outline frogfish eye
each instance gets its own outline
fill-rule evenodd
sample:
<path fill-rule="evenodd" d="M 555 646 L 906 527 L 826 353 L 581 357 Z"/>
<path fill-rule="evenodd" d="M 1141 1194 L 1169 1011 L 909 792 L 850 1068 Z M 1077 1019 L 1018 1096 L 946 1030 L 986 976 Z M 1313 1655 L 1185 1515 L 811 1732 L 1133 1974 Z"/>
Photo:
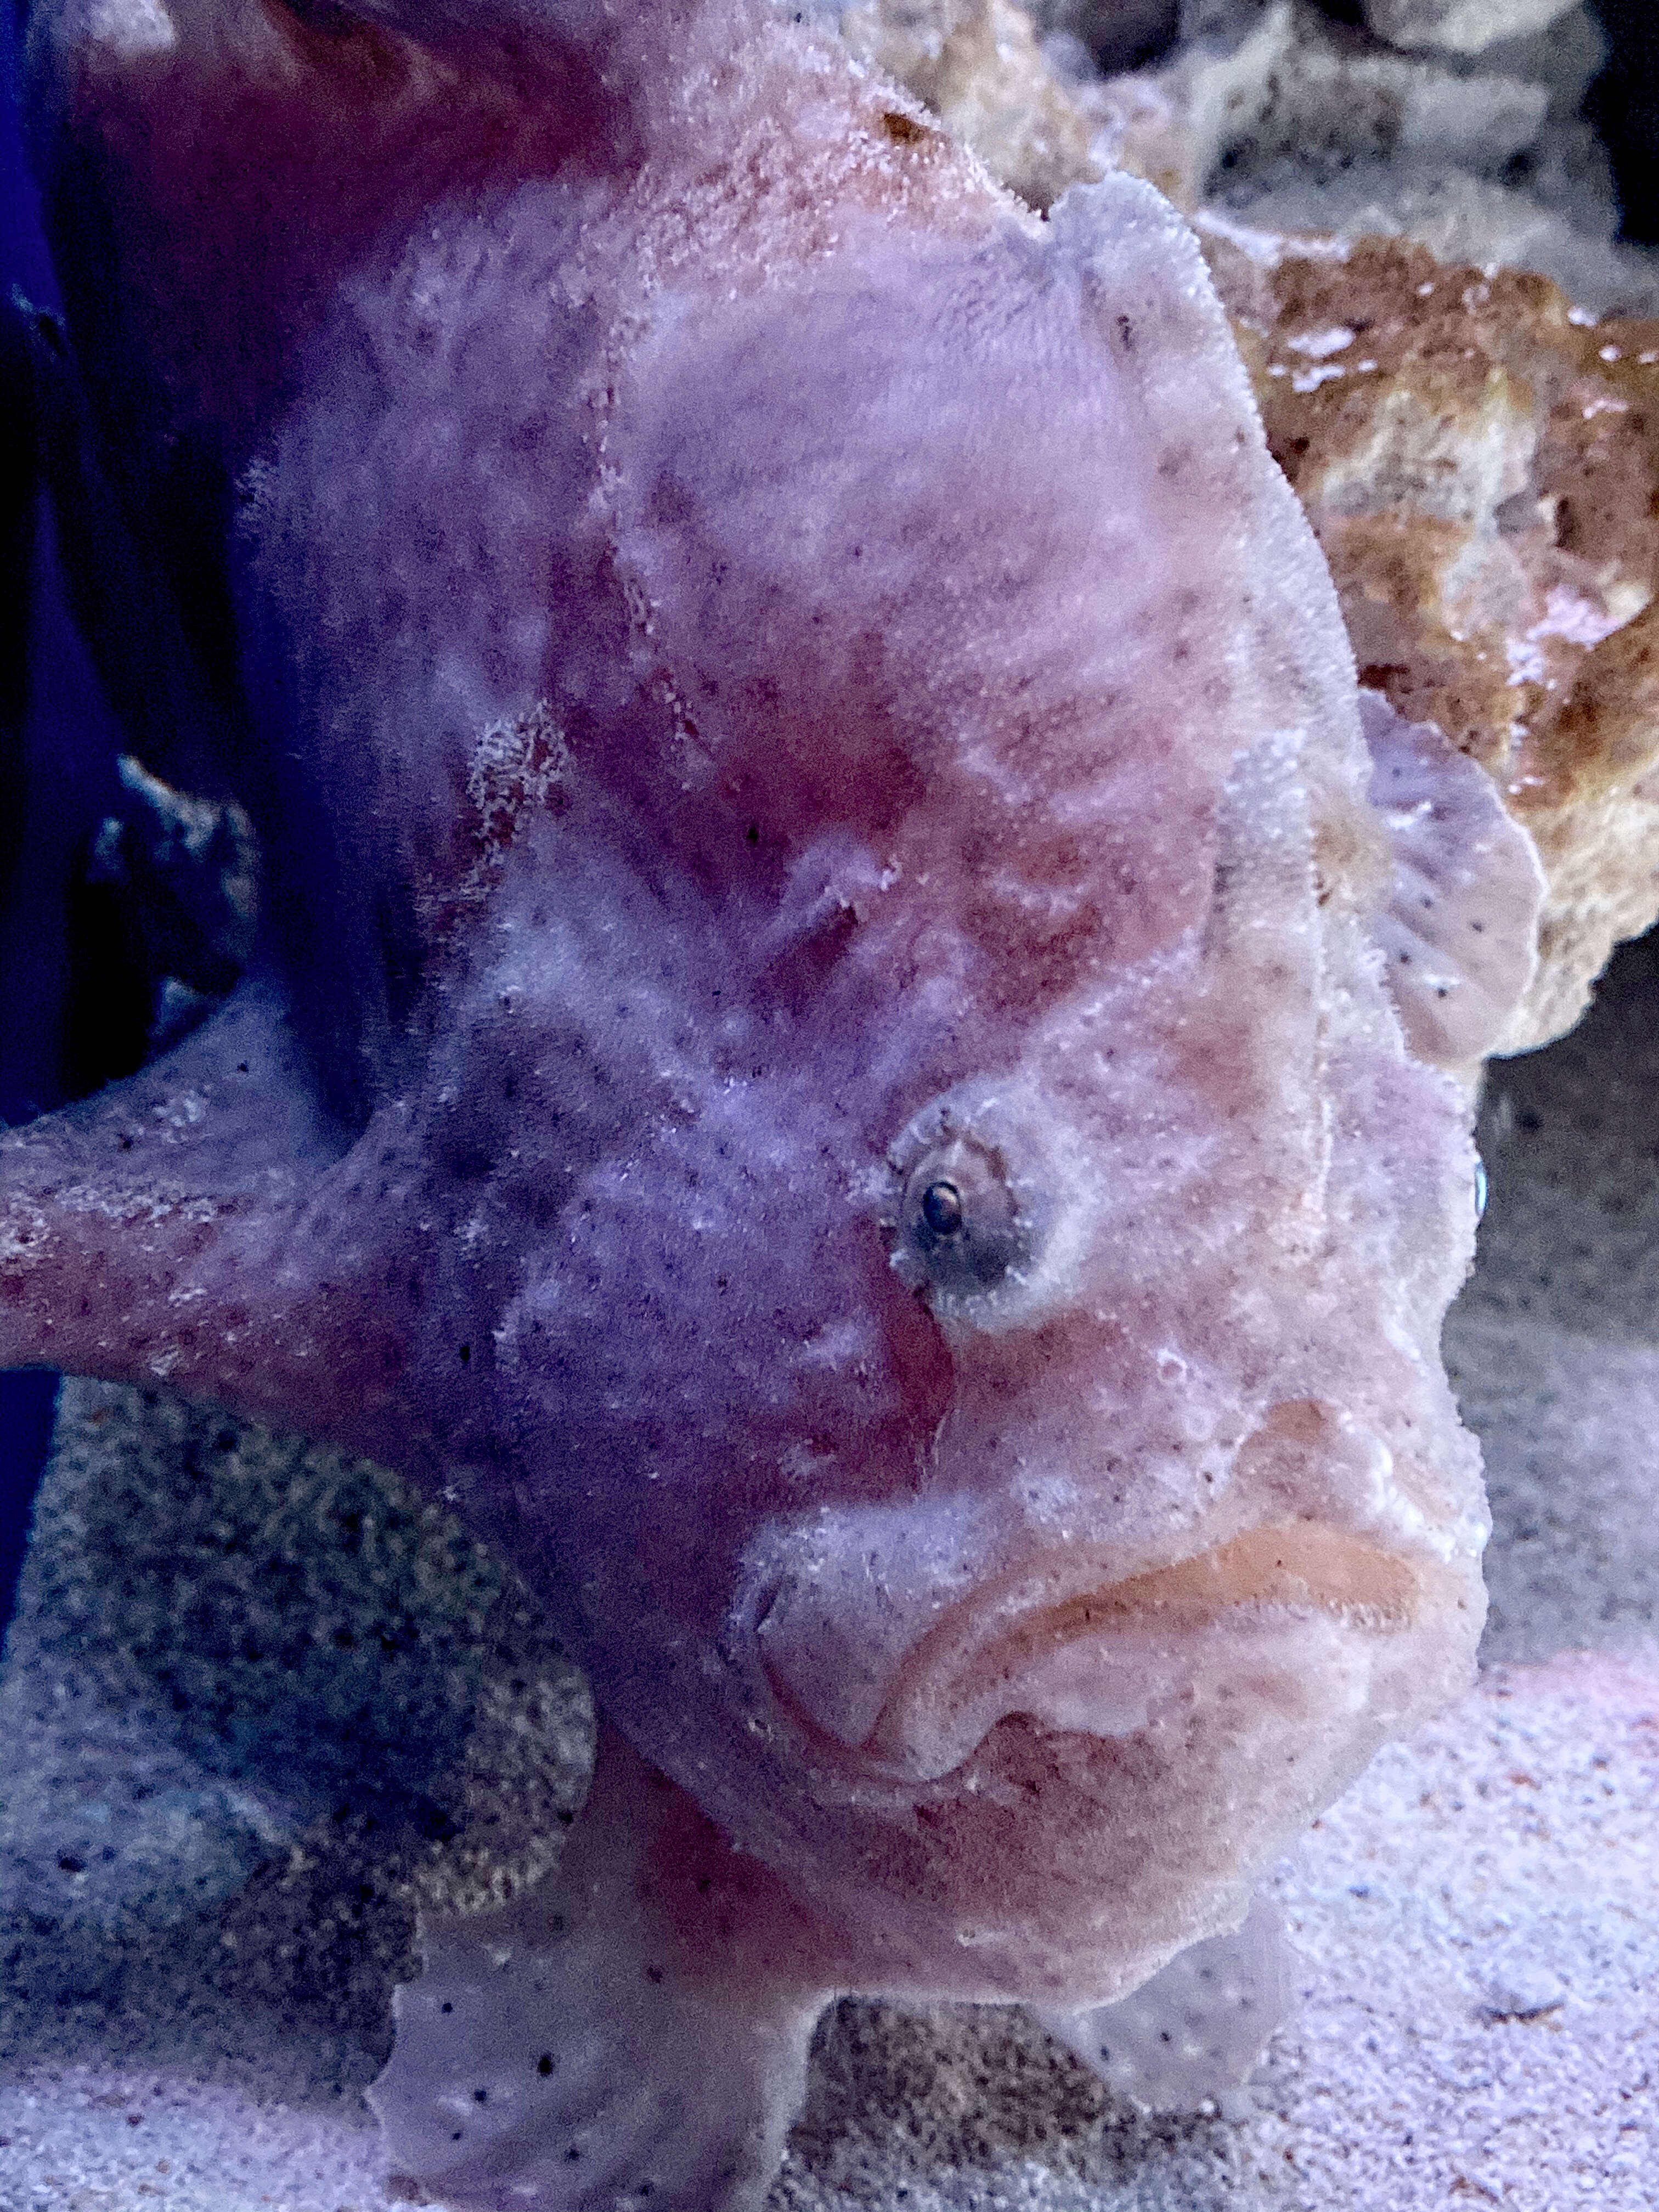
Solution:
<path fill-rule="evenodd" d="M 948 1305 L 995 1291 L 1030 1258 L 1030 1237 L 999 1155 L 972 1136 L 953 1133 L 933 1144 L 906 1174 L 896 1218 L 887 1223 L 894 1267 L 912 1285 Z"/>

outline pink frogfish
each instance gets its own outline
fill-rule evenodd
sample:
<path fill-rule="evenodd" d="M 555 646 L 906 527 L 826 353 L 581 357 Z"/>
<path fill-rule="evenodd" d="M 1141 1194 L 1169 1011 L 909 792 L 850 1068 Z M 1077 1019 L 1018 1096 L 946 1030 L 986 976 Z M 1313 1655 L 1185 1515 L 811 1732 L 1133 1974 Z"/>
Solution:
<path fill-rule="evenodd" d="M 458 2205 L 714 2211 L 758 2201 L 799 2106 L 813 2022 L 838 1992 L 1027 2003 L 1085 2059 L 1154 2106 L 1218 2087 L 1237 2022 L 1203 2017 L 1200 1984 L 1262 2011 L 1271 1948 L 1250 1899 L 1263 1870 L 1375 1753 L 1467 1686 L 1482 1616 L 1483 1486 L 1437 1353 L 1477 1214 L 1467 1079 L 1528 980 L 1540 878 L 1480 771 L 1359 690 L 1328 575 L 1264 436 L 1194 240 L 1150 186 L 1113 174 L 1035 216 L 811 25 L 734 0 L 38 0 L 28 40 L 33 142 L 94 422 L 187 702 L 156 772 L 234 793 L 257 823 L 265 870 L 258 953 L 212 1018 L 128 1083 L 0 1139 L 0 1358 L 167 1385 L 370 1454 L 440 1495 L 522 1565 L 592 1678 L 603 1718 L 594 1784 L 556 1877 L 491 1916 L 433 1924 L 375 2101 L 395 2169 Z"/>

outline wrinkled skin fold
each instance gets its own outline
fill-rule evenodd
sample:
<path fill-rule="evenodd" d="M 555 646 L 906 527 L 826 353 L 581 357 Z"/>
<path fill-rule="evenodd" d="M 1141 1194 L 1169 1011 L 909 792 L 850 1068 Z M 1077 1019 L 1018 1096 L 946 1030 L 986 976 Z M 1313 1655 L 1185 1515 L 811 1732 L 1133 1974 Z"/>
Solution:
<path fill-rule="evenodd" d="M 1328 577 L 1262 435 L 1194 240 L 1149 187 L 1113 177 L 1031 218 L 890 91 L 798 27 L 738 4 L 285 7 L 277 0 L 40 0 L 29 35 L 36 149 L 104 461 L 152 565 L 188 705 L 145 766 L 245 804 L 266 854 L 262 937 L 249 975 L 211 1021 L 126 1086 L 0 1141 L 0 1352 L 190 1391 L 371 1453 L 435 1490 L 515 1556 L 544 1595 L 608 1717 L 593 1795 L 556 1881 L 489 1923 L 434 1926 L 377 2100 L 398 2164 L 459 2203 L 711 2208 L 756 2201 L 781 2157 L 817 2011 L 838 1990 L 1031 2002 L 1106 2075 L 1153 2105 L 1234 2078 L 1260 2046 L 1282 1972 L 1258 1922 L 1216 1963 L 1263 1867 L 1374 1752 L 1466 1685 L 1482 1615 L 1480 1470 L 1439 1366 L 1438 1326 L 1473 1247 L 1474 1164 L 1463 1083 L 1529 970 L 1537 864 L 1437 738 L 1360 703 Z M 1179 2081 L 1146 2071 L 1159 2002 L 1190 2026 Z M 180 455 L 222 498 L 180 501 Z"/>

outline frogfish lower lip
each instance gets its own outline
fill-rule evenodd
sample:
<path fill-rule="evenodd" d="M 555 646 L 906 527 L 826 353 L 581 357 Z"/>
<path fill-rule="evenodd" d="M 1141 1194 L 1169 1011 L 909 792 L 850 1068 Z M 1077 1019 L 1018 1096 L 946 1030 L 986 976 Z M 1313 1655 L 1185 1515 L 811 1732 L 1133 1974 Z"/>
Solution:
<path fill-rule="evenodd" d="M 767 1668 L 781 1702 L 836 1757 L 908 1782 L 935 1780 L 963 1762 L 1000 1720 L 1018 1712 L 1056 1729 L 1097 1736 L 1124 1736 L 1147 1724 L 1152 1707 L 1200 1677 L 1295 1675 L 1310 1662 L 1309 1633 L 1354 1632 L 1365 1639 L 1396 1637 L 1413 1626 L 1430 1595 L 1427 1584 L 1448 1571 L 1435 1560 L 1407 1559 L 1341 1529 L 1303 1522 L 1254 1528 L 1184 1560 L 1106 1580 L 1103 1560 L 1086 1551 L 1048 1554 L 957 1599 L 902 1655 L 868 1735 L 854 1745 L 811 1717 L 812 1699 Z"/>

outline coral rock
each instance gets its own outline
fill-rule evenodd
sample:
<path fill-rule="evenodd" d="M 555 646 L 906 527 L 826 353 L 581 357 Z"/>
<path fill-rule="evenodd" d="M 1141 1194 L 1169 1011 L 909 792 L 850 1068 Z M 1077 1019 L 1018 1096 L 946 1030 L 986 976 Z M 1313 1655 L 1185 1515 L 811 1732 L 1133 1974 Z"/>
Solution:
<path fill-rule="evenodd" d="M 1364 0 L 1366 21 L 1377 35 L 1400 46 L 1437 47 L 1461 53 L 1475 53 L 1501 41 L 1526 37 L 1547 27 L 1565 12 L 1571 0 Z"/>
<path fill-rule="evenodd" d="M 1536 838 L 1550 883 L 1538 977 L 1501 1042 L 1507 1051 L 1534 1046 L 1571 1026 L 1613 942 L 1644 928 L 1659 911 L 1659 616 L 1652 605 L 1659 556 L 1659 324 L 1594 321 L 1540 276 L 1449 268 L 1405 240 L 1363 240 L 1349 250 L 1304 240 L 1249 252 L 1224 225 L 1211 224 L 1208 244 L 1250 362 L 1273 450 L 1297 491 L 1334 573 L 1363 681 L 1382 690 L 1408 720 L 1433 721 L 1493 775 L 1510 808 Z"/>
<path fill-rule="evenodd" d="M 1262 10 L 1231 11 L 1205 36 L 1191 41 L 1163 69 L 1115 81 L 1097 98 L 1133 149 L 1146 143 L 1146 102 L 1154 82 L 1167 103 L 1168 117 L 1159 163 L 1183 177 L 1176 198 L 1189 207 L 1207 195 L 1218 180 L 1288 161 L 1308 172 L 1393 159 L 1448 161 L 1478 173 L 1494 173 L 1534 143 L 1549 110 L 1549 90 L 1539 82 L 1499 71 L 1454 74 L 1442 66 L 1390 52 L 1334 26 L 1304 0 L 1273 0 Z"/>
<path fill-rule="evenodd" d="M 1051 67 L 1036 41 L 1030 17 L 1007 0 L 864 0 L 841 16 L 841 32 L 855 54 L 901 84 L 938 115 L 948 131 L 977 154 L 992 173 L 1032 206 L 1046 209 L 1072 182 L 1098 178 L 1103 169 L 1091 154 L 1091 125 Z"/>

